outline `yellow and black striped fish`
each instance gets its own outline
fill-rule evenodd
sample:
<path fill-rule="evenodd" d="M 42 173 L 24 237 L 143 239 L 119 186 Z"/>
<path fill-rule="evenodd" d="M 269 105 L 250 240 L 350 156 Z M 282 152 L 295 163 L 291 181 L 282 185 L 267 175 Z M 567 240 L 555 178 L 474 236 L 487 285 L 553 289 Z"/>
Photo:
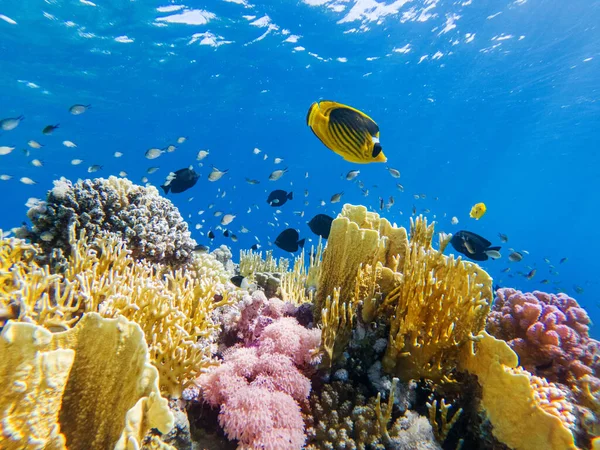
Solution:
<path fill-rule="evenodd" d="M 308 111 L 307 120 L 308 125 L 325 146 L 341 156 L 347 161 L 357 163 L 385 162 L 388 160 L 383 153 L 379 140 L 379 127 L 370 117 L 355 108 L 335 102 L 326 100 L 313 103 Z"/>

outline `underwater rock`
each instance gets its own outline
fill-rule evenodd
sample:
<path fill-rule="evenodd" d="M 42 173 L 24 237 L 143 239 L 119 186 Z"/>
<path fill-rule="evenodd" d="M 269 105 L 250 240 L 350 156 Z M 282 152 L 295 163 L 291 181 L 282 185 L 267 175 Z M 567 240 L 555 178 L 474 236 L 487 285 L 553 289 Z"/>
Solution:
<path fill-rule="evenodd" d="M 282 273 L 276 272 L 256 272 L 254 275 L 258 287 L 264 290 L 265 294 L 267 298 L 271 298 L 276 296 L 278 291 L 281 284 Z"/>
<path fill-rule="evenodd" d="M 232 253 L 229 247 L 225 245 L 221 245 L 221 246 L 212 251 L 210 254 L 214 256 L 217 261 L 221 262 L 221 263 L 227 272 L 232 274 L 235 273 L 235 265 L 232 259 Z"/>

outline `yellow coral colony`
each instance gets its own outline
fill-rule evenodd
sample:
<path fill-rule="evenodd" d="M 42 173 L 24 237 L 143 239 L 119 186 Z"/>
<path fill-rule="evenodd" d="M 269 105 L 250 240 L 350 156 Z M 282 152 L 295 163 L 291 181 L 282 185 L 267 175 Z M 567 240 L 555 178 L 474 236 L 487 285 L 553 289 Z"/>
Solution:
<path fill-rule="evenodd" d="M 321 265 L 317 294 L 315 298 L 315 316 L 319 316 L 328 296 L 332 295 L 335 288 L 340 288 L 340 299 L 344 302 L 348 302 L 355 288 L 356 275 L 360 267 L 367 264 L 373 266 L 379 261 L 386 267 L 394 267 L 396 255 L 403 259 L 408 245 L 406 230 L 402 228 L 395 228 L 386 220 L 379 217 L 376 213 L 368 212 L 365 207 L 346 204 L 339 215 L 333 222 Z"/>
<path fill-rule="evenodd" d="M 397 268 L 403 275 L 401 282 L 384 300 L 383 310 L 391 308 L 389 343 L 383 361 L 384 370 L 395 373 L 402 381 L 424 377 L 437 382 L 449 381 L 449 373 L 456 365 L 460 348 L 469 341 L 470 334 L 483 330 L 492 299 L 492 278 L 476 264 L 446 256 L 432 248 L 433 225 L 427 226 L 426 220 L 420 217 L 411 222 L 411 237 L 409 249 Z M 440 248 L 442 252 L 449 239 L 446 235 L 440 237 Z"/>
<path fill-rule="evenodd" d="M 437 382 L 449 381 L 448 374 L 455 367 L 459 349 L 467 342 L 471 333 L 477 333 L 483 329 L 492 298 L 491 277 L 475 264 L 443 255 L 443 251 L 449 240 L 448 236 L 440 235 L 440 250 L 435 250 L 431 245 L 434 229 L 423 217 L 411 221 L 411 239 L 409 243 L 405 228 L 394 227 L 386 220 L 360 206 L 347 205 L 333 223 L 321 266 L 319 286 L 315 301 L 317 315 L 324 309 L 328 296 L 332 296 L 336 287 L 340 288 L 338 310 L 348 314 L 347 308 L 357 311 L 358 305 L 362 303 L 362 318 L 366 321 L 381 319 L 390 325 L 389 343 L 383 361 L 384 369 L 404 380 L 425 377 Z M 326 323 L 322 323 L 324 336 L 328 333 Z"/>
<path fill-rule="evenodd" d="M 524 370 L 518 367 L 518 357 L 504 341 L 496 339 L 484 331 L 469 345 L 464 347 L 459 360 L 459 368 L 476 375 L 482 388 L 481 405 L 485 411 L 493 427 L 492 432 L 496 438 L 514 450 L 561 450 L 576 449 L 572 433 L 568 427 L 574 422 L 574 417 L 570 411 L 572 407 L 566 398 L 554 395 L 547 401 L 540 402 L 539 399 L 545 397 L 543 390 L 554 389 L 545 380 L 534 377 Z"/>
<path fill-rule="evenodd" d="M 76 241 L 74 229 L 71 234 L 72 249 L 67 270 L 63 276 L 47 276 L 48 269 L 39 267 L 28 257 L 18 260 L 19 254 L 27 256 L 36 250 L 17 240 L 0 240 L 2 255 L 8 254 L 16 264 L 10 272 L 3 268 L 0 272 L 0 309 L 13 311 L 17 302 L 18 318 L 40 324 L 54 331 L 69 329 L 84 312 L 97 312 L 106 317 L 123 316 L 138 323 L 144 332 L 152 361 L 159 370 L 161 391 L 168 396 L 177 397 L 202 368 L 214 363 L 212 359 L 211 337 L 218 331 L 218 325 L 211 320 L 212 310 L 228 302 L 227 295 L 219 302 L 214 301 L 215 287 L 224 279 L 218 270 L 211 270 L 199 276 L 181 271 L 173 271 L 158 265 L 138 262 L 131 258 L 121 242 L 110 239 L 97 242 L 92 249 L 83 235 Z M 11 252 L 9 248 L 20 249 Z"/>
<path fill-rule="evenodd" d="M 139 444 L 149 428 L 157 428 L 162 432 L 168 432 L 173 425 L 173 418 L 166 400 L 159 395 L 157 369 L 150 364 L 148 350 L 140 326 L 121 317 L 117 319 L 106 319 L 94 313 L 84 315 L 74 328 L 64 332 L 53 334 L 41 326 L 11 321 L 4 328 L 0 337 L 0 378 L 3 388 L 0 392 L 0 438 L 3 450 L 30 448 L 65 449 L 75 450 L 108 448 L 125 449 Z"/>

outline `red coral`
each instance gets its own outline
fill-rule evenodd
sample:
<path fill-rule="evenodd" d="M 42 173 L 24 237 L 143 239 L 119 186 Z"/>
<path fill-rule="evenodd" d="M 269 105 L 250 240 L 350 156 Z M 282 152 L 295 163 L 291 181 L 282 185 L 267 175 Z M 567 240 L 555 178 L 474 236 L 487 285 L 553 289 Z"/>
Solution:
<path fill-rule="evenodd" d="M 525 293 L 509 288 L 496 290 L 496 297 L 487 321 L 486 330 L 496 337 L 507 341 L 519 356 L 521 365 L 534 374 L 545 377 L 550 381 L 559 382 L 573 386 L 577 379 L 587 374 L 594 374 L 600 366 L 599 342 L 589 337 L 588 332 L 591 321 L 585 310 L 579 306 L 576 300 L 564 294 L 557 295 L 535 291 L 531 293 Z"/>

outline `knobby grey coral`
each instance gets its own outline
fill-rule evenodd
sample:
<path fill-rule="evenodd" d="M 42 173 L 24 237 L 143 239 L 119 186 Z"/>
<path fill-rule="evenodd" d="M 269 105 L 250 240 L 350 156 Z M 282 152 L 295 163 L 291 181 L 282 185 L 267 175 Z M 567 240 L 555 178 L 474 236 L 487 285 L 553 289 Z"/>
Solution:
<path fill-rule="evenodd" d="M 112 176 L 107 179 L 102 178 L 81 180 L 74 184 L 70 181 L 63 178 L 54 182 L 54 188 L 49 191 L 45 202 L 39 202 L 31 207 L 27 214 L 33 225 L 31 230 L 27 230 L 27 237 L 41 246 L 46 254 L 53 254 L 54 260 L 59 260 L 71 251 L 68 234 L 70 226 L 75 225 L 78 233 L 84 230 L 90 242 L 102 237 L 115 236 L 124 241 L 134 258 L 175 266 L 179 266 L 190 261 L 195 245 L 186 223 L 175 206 L 168 199 L 161 197 L 157 189 L 152 186 L 145 187 L 137 185 L 126 179 Z"/>

